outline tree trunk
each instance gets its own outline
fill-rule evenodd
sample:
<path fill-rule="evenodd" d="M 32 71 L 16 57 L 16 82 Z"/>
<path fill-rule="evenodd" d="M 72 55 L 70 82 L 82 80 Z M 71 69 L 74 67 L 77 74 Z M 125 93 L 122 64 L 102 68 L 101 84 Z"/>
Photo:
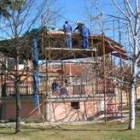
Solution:
<path fill-rule="evenodd" d="M 138 53 L 137 51 L 137 47 L 136 46 L 134 52 L 135 56 L 134 59 L 132 63 L 131 79 L 130 85 L 129 100 L 130 113 L 129 114 L 129 127 L 128 128 L 132 130 L 136 129 L 135 128 L 135 88 L 137 73 L 137 69 L 138 71 L 137 64 L 137 57 L 136 57 Z M 137 43 L 138 42 L 134 43 L 137 44 Z"/>
<path fill-rule="evenodd" d="M 16 126 L 15 133 L 17 133 L 21 132 L 21 128 L 20 124 L 21 120 L 21 103 L 19 89 L 19 82 L 15 82 L 15 87 L 16 101 Z"/>
<path fill-rule="evenodd" d="M 19 87 L 20 83 L 19 74 L 19 56 L 17 56 L 15 60 L 16 64 L 16 72 L 15 83 L 15 87 L 16 101 L 16 126 L 15 133 L 17 133 L 21 132 L 21 124 L 20 126 L 21 118 L 21 103 L 20 96 Z M 18 51 L 17 49 L 17 53 L 18 55 Z"/>
<path fill-rule="evenodd" d="M 131 81 L 130 86 L 129 99 L 129 105 L 130 109 L 129 116 L 129 129 L 133 130 L 134 128 L 135 130 L 135 87 L 134 82 L 132 83 Z"/>

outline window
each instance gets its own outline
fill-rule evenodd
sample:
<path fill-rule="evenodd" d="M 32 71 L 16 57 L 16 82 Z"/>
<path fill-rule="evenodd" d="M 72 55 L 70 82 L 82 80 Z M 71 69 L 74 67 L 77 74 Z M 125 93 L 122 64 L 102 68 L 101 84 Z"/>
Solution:
<path fill-rule="evenodd" d="M 71 102 L 71 107 L 74 109 L 80 109 L 80 105 L 79 102 Z"/>

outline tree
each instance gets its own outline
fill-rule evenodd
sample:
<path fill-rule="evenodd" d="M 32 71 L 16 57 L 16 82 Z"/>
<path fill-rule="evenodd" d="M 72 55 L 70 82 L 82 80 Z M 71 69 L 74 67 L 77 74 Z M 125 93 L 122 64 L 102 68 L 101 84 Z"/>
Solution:
<path fill-rule="evenodd" d="M 121 25 L 123 25 L 123 30 L 128 31 L 126 32 L 124 37 L 127 38 L 129 43 L 127 47 L 132 47 L 129 49 L 131 52 L 132 58 L 132 62 L 130 80 L 130 86 L 129 99 L 130 109 L 129 120 L 129 124 L 128 128 L 132 130 L 135 129 L 135 89 L 138 77 L 140 73 L 139 66 L 138 68 L 138 63 L 140 55 L 140 49 L 139 45 L 140 41 L 140 1 L 138 0 L 112 0 L 113 4 L 117 9 L 117 15 L 116 13 L 111 15 L 111 17 L 112 17 L 119 20 Z M 90 0 L 92 3 L 93 5 L 94 1 L 94 0 Z M 124 26 L 125 24 L 125 28 Z"/>
<path fill-rule="evenodd" d="M 17 133 L 21 131 L 21 125 L 20 127 L 21 117 L 21 105 L 19 87 L 23 80 L 22 78 L 21 78 L 27 68 L 27 64 L 29 59 L 31 59 L 31 55 L 30 38 L 29 36 L 24 36 L 22 35 L 26 32 L 30 32 L 30 30 L 36 26 L 39 28 L 46 25 L 48 21 L 47 18 L 48 18 L 48 14 L 50 14 L 50 7 L 55 4 L 55 0 L 39 0 L 41 1 L 33 0 L 13 0 L 15 1 L 11 1 L 10 8 L 11 9 L 6 9 L 9 11 L 7 11 L 10 16 L 3 22 L 7 24 L 7 26 L 3 29 L 3 33 L 4 31 L 6 37 L 10 37 L 12 39 L 10 40 L 5 40 L 5 42 L 9 44 L 6 48 L 1 42 L 1 46 L 0 50 L 5 49 L 6 49 L 4 55 L 7 57 L 11 57 L 14 59 L 15 65 L 15 69 L 7 67 L 8 66 L 1 61 L 1 64 L 7 72 L 7 75 L 13 75 L 8 77 L 13 80 L 14 84 L 16 99 L 16 125 L 15 132 Z M 24 63 L 24 68 L 21 73 L 19 66 L 20 62 L 21 64 L 21 60 L 23 65 Z M 46 15 L 45 16 L 44 20 L 39 25 L 40 19 L 42 14 Z M 15 72 L 12 71 L 15 70 Z"/>
<path fill-rule="evenodd" d="M 9 0 L 1 0 L 0 3 L 0 15 L 4 16 L 5 17 L 9 17 L 10 15 L 8 11 L 8 7 L 11 5 L 11 1 Z"/>
<path fill-rule="evenodd" d="M 139 0 L 130 1 L 126 0 L 124 0 L 123 5 L 119 5 L 116 0 L 113 0 L 114 3 L 117 8 L 121 14 L 119 18 L 124 21 L 128 30 L 129 45 L 132 47 L 132 54 L 133 58 L 132 63 L 131 75 L 130 86 L 129 100 L 130 106 L 129 123 L 129 129 L 133 130 L 134 128 L 135 130 L 135 89 L 137 88 L 135 88 L 137 80 L 137 78 L 140 72 L 138 68 L 138 62 L 140 55 L 140 50 L 139 46 L 140 36 L 139 37 L 140 33 L 140 5 Z"/>

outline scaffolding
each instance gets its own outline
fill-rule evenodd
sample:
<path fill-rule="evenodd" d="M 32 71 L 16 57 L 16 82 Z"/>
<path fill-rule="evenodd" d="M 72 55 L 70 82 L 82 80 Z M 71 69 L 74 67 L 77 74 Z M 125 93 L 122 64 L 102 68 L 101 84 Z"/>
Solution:
<path fill-rule="evenodd" d="M 47 78 L 47 85 L 48 89 L 46 94 L 47 96 L 48 110 L 52 109 L 54 113 L 55 107 L 50 107 L 55 101 L 59 101 L 59 103 L 63 103 L 70 102 L 73 109 L 80 110 L 80 106 L 79 103 L 84 102 L 84 108 L 86 108 L 85 102 L 89 101 L 90 103 L 94 104 L 89 106 L 95 111 L 91 112 L 94 113 L 85 118 L 86 110 L 84 114 L 81 110 L 81 114 L 83 113 L 84 118 L 77 118 L 80 120 L 84 120 L 92 119 L 96 116 L 100 116 L 104 111 L 103 116 L 105 123 L 107 120 L 108 113 L 113 113 L 116 117 L 118 112 L 118 107 L 120 104 L 117 99 L 115 91 L 116 85 L 114 75 L 112 74 L 113 68 L 111 68 L 111 53 L 115 50 L 117 55 L 118 53 L 120 58 L 122 55 L 124 59 L 128 59 L 127 55 L 125 50 L 121 49 L 122 46 L 118 43 L 103 35 L 91 35 L 89 41 L 90 39 L 90 49 L 81 49 L 81 38 L 79 34 L 73 34 L 73 44 L 74 44 L 72 49 L 66 48 L 63 39 L 65 34 L 57 32 L 48 32 L 47 35 L 49 38 L 48 44 L 46 45 L 45 49 L 47 52 L 45 58 L 47 58 L 47 68 L 48 73 Z M 53 93 L 51 88 L 51 84 L 55 78 L 56 82 L 57 81 L 60 86 L 60 93 Z M 50 112 L 48 112 L 47 120 L 52 122 L 52 118 L 49 116 Z M 54 121 L 63 121 L 60 119 L 57 120 L 55 116 Z M 66 106 L 64 111 L 67 112 Z M 64 105 L 67 106 L 69 105 Z"/>
<path fill-rule="evenodd" d="M 75 33 L 72 34 L 73 48 L 71 49 L 65 47 L 64 38 L 64 33 L 61 31 L 46 31 L 48 32 L 43 32 L 39 38 L 39 55 L 41 59 L 39 63 L 39 75 L 40 79 L 39 88 L 40 100 L 40 104 L 37 108 L 30 110 L 27 115 L 22 116 L 23 118 L 27 118 L 31 116 L 39 108 L 41 109 L 41 113 L 38 118 L 42 117 L 44 121 L 53 122 L 85 121 L 90 120 L 97 120 L 104 117 L 104 121 L 107 122 L 108 114 L 110 113 L 117 116 L 119 103 L 117 97 L 116 90 L 118 83 L 116 82 L 116 78 L 114 74 L 114 65 L 112 60 L 114 56 L 123 59 L 127 60 L 129 59 L 125 51 L 120 44 L 109 38 L 104 35 L 90 35 L 89 41 L 90 45 L 90 49 L 81 49 L 81 37 L 79 34 Z M 21 71 L 23 81 L 20 85 L 20 94 L 30 96 L 33 92 L 32 83 L 33 85 L 32 74 L 32 68 L 33 70 L 32 62 L 27 57 L 26 64 L 26 70 Z M 1 87 L 2 95 L 7 96 L 14 97 L 14 87 L 13 83 L 10 78 L 14 72 L 14 67 L 12 73 L 9 74 L 3 67 L 1 70 Z M 54 80 L 58 83 L 59 87 L 59 91 L 56 92 L 52 91 L 52 84 Z M 7 63 L 9 58 L 8 56 L 7 58 L 3 60 L 3 63 Z"/>

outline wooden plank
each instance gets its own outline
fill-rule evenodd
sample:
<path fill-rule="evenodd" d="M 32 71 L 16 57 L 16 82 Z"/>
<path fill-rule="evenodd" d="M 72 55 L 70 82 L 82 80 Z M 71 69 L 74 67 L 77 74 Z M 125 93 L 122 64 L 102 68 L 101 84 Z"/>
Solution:
<path fill-rule="evenodd" d="M 63 51 L 82 51 L 91 52 L 95 52 L 96 50 L 96 48 L 85 49 L 79 48 L 71 48 L 73 49 L 67 48 L 58 48 L 50 47 L 52 48 L 47 47 L 49 48 L 46 47 L 46 50 L 52 50 L 56 51 L 54 50 Z"/>

